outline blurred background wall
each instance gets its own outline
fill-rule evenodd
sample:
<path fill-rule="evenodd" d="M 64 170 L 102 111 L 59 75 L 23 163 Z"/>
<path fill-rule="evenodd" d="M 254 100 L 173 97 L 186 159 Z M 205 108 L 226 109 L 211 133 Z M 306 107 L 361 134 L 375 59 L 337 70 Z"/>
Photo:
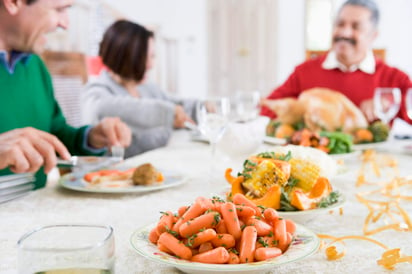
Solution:
<path fill-rule="evenodd" d="M 230 94 L 239 89 L 247 90 L 258 89 L 264 96 L 286 79 L 296 65 L 304 61 L 306 49 L 327 49 L 329 45 L 332 20 L 337 8 L 344 0 L 149 0 L 78 0 L 70 11 L 71 24 L 68 31 L 60 31 L 49 36 L 49 49 L 56 51 L 74 51 L 93 56 L 97 54 L 98 44 L 106 27 L 118 18 L 125 18 L 145 25 L 156 32 L 157 65 L 152 72 L 153 80 L 170 92 L 185 97 L 203 97 L 209 94 Z M 380 34 L 374 47 L 386 49 L 386 62 L 403 70 L 412 76 L 412 37 L 408 28 L 412 25 L 412 0 L 377 0 L 381 13 Z"/>

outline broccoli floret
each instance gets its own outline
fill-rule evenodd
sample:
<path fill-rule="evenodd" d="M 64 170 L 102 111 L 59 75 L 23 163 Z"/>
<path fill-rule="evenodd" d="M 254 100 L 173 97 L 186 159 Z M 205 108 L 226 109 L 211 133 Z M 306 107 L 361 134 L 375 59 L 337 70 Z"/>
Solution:
<path fill-rule="evenodd" d="M 389 125 L 386 124 L 381 121 L 378 120 L 370 124 L 368 128 L 372 133 L 373 135 L 373 141 L 376 142 L 380 142 L 384 141 L 388 138 L 390 127 L 389 129 Z"/>

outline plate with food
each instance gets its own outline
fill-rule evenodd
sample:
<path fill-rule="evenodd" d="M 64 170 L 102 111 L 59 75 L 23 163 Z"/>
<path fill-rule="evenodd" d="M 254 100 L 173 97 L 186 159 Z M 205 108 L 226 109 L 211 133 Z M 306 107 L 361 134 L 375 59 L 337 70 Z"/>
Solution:
<path fill-rule="evenodd" d="M 368 122 L 361 110 L 342 93 L 332 90 L 324 88 L 312 88 L 301 93 L 298 98 L 286 98 L 274 100 L 265 100 L 261 103 L 270 109 L 275 113 L 277 117 L 269 122 L 266 129 L 266 135 L 275 137 L 287 139 L 290 144 L 314 147 L 325 151 L 331 154 L 343 154 L 352 152 L 352 144 L 377 143 L 384 141 L 388 138 L 389 133 L 389 129 L 388 125 L 380 121 Z"/>
<path fill-rule="evenodd" d="M 277 216 L 275 210 L 263 212 L 260 208 L 254 208 L 243 205 L 242 200 L 240 203 L 223 201 L 216 197 L 210 198 L 199 197 L 190 206 L 182 206 L 177 212 L 167 211 L 163 212 L 158 222 L 139 228 L 131 235 L 130 242 L 134 250 L 140 255 L 150 260 L 177 268 L 186 273 L 240 273 L 247 274 L 264 272 L 284 264 L 296 262 L 310 256 L 318 250 L 320 242 L 316 234 L 303 226 Z M 249 225 L 240 225 L 245 222 Z"/>
<path fill-rule="evenodd" d="M 244 161 L 242 169 L 236 176 L 232 176 L 232 168 L 226 170 L 225 177 L 230 185 L 230 191 L 227 192 L 227 200 L 231 200 L 238 194 L 244 195 L 253 204 L 266 208 L 272 208 L 277 210 L 282 217 L 283 212 L 293 220 L 301 222 L 306 220 L 305 216 L 309 216 L 314 214 L 318 214 L 324 211 L 341 207 L 345 201 L 344 196 L 332 187 L 332 185 L 328 179 L 334 176 L 336 171 L 330 172 L 336 168 L 336 162 L 323 152 L 313 153 L 316 149 L 296 146 L 284 146 L 275 151 L 265 152 L 250 156 Z"/>
<path fill-rule="evenodd" d="M 137 167 L 126 169 L 122 168 L 102 169 L 86 173 L 82 172 L 75 172 L 67 174 L 61 177 L 59 183 L 62 187 L 73 190 L 85 192 L 110 193 L 140 193 L 164 189 L 181 185 L 186 182 L 186 178 L 177 172 L 170 170 L 157 169 L 151 163 L 146 163 Z"/>

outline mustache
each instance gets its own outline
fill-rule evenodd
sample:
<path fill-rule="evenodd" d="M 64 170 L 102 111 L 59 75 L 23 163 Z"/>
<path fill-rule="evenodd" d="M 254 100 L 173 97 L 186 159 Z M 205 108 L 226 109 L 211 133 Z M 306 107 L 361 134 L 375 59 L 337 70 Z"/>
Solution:
<path fill-rule="evenodd" d="M 334 37 L 333 42 L 337 42 L 344 41 L 349 43 L 355 46 L 356 44 L 356 40 L 350 38 L 342 37 Z"/>

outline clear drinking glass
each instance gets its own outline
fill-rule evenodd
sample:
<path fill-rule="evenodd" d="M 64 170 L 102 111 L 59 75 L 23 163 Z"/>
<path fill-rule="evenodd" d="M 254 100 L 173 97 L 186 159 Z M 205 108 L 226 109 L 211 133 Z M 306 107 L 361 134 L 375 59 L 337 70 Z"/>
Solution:
<path fill-rule="evenodd" d="M 89 225 L 53 225 L 42 227 L 34 230 L 22 236 L 18 243 L 18 268 L 20 274 L 38 274 L 42 273 L 47 274 L 105 274 L 114 273 L 115 247 L 114 240 L 113 228 L 109 226 Z"/>
<path fill-rule="evenodd" d="M 254 119 L 258 117 L 260 109 L 260 92 L 256 90 L 251 91 L 237 91 L 235 94 L 235 102 L 234 102 L 236 110 L 236 120 L 242 122 L 246 122 Z"/>
<path fill-rule="evenodd" d="M 215 164 L 216 146 L 217 142 L 221 139 L 227 127 L 231 108 L 230 101 L 226 96 L 222 98 L 213 98 L 202 100 L 197 103 L 197 116 L 198 128 L 202 135 L 204 135 L 208 140 L 210 144 L 211 150 L 211 160 L 209 181 L 209 187 L 212 188 L 211 183 L 214 179 L 213 176 L 215 172 Z"/>
<path fill-rule="evenodd" d="M 412 120 L 412 88 L 409 88 L 407 91 L 405 99 L 405 103 L 408 117 Z"/>
<path fill-rule="evenodd" d="M 374 109 L 375 115 L 385 123 L 389 123 L 396 115 L 400 109 L 401 99 L 401 92 L 399 88 L 376 88 L 375 91 L 373 101 L 374 105 Z"/>

